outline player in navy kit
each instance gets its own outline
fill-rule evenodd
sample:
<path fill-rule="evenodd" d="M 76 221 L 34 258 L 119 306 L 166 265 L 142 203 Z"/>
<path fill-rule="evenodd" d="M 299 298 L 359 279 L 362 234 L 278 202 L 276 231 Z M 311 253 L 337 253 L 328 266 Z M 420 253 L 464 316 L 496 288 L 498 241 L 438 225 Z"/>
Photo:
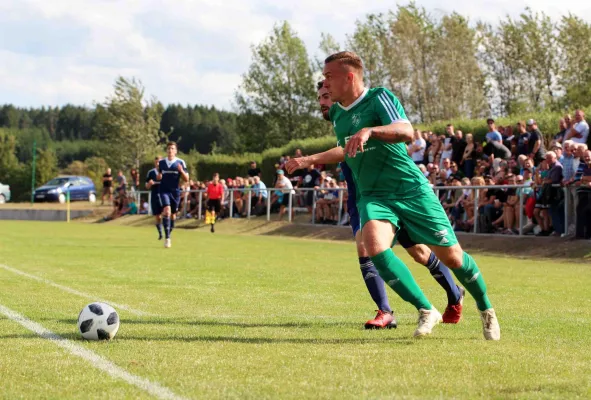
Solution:
<path fill-rule="evenodd" d="M 180 203 L 180 190 L 179 185 L 181 177 L 186 183 L 189 179 L 189 175 L 187 171 L 186 164 L 182 159 L 176 158 L 177 150 L 177 146 L 175 142 L 169 142 L 167 145 L 167 158 L 159 161 L 158 168 L 160 184 L 159 185 L 159 199 L 162 206 L 162 219 L 165 235 L 165 239 L 164 248 L 171 248 L 170 234 L 174 226 L 174 222 Z"/>
<path fill-rule="evenodd" d="M 162 208 L 159 197 L 159 187 L 160 183 L 158 179 L 159 171 L 158 172 L 159 163 L 162 157 L 156 157 L 154 164 L 155 168 L 152 169 L 148 172 L 145 183 L 146 189 L 149 189 L 151 192 L 150 201 L 151 213 L 155 216 L 156 224 L 155 224 L 159 234 L 158 240 L 162 240 L 162 217 L 161 219 Z"/>

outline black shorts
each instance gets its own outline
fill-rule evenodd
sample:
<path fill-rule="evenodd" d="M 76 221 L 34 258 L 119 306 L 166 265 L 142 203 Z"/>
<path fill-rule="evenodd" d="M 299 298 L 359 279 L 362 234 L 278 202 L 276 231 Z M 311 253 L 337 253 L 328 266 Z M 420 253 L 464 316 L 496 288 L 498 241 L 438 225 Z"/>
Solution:
<path fill-rule="evenodd" d="M 209 199 L 207 203 L 207 207 L 208 211 L 215 211 L 216 214 L 219 214 L 221 210 L 221 199 Z"/>

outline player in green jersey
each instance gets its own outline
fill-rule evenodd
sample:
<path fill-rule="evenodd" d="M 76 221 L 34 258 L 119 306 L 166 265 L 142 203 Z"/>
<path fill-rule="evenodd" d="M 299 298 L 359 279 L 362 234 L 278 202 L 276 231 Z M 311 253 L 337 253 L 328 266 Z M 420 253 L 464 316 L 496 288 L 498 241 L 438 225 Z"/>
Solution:
<path fill-rule="evenodd" d="M 483 324 L 483 332 L 486 339 L 500 340 L 500 329 L 496 315 L 487 295 L 486 284 L 473 258 L 462 250 L 446 215 L 428 182 L 407 154 L 405 143 L 413 139 L 413 129 L 398 99 L 385 88 L 365 89 L 363 82 L 363 66 L 360 58 L 353 52 L 339 52 L 327 58 L 324 66 L 325 86 L 335 104 L 330 108 L 330 116 L 337 139 L 337 147 L 326 152 L 291 160 L 286 167 L 290 171 L 306 167 L 310 164 L 328 164 L 346 161 L 352 170 L 359 194 L 357 202 L 361 220 L 363 242 L 373 262 L 384 280 L 396 293 L 419 310 L 419 321 L 415 336 L 430 334 L 433 328 L 441 319 L 441 315 L 429 302 L 402 261 L 396 257 L 391 248 L 396 239 L 398 229 L 403 225 L 414 242 L 428 245 L 440 260 L 452 270 L 476 301 Z"/>

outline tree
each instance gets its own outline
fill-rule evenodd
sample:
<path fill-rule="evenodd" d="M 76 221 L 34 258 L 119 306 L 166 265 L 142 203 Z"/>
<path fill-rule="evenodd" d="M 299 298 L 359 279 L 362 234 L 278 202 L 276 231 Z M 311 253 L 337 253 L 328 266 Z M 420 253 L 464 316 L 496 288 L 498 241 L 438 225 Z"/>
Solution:
<path fill-rule="evenodd" d="M 18 160 L 16 156 L 16 152 L 17 144 L 16 137 L 8 132 L 7 130 L 0 128 L 0 182 L 6 182 L 12 171 L 18 164 Z"/>
<path fill-rule="evenodd" d="M 558 26 L 558 42 L 561 50 L 560 77 L 560 81 L 566 92 L 563 101 L 564 105 L 571 108 L 584 107 L 591 104 L 591 25 L 580 18 L 571 14 L 562 18 Z"/>
<path fill-rule="evenodd" d="M 134 166 L 139 169 L 140 162 L 148 156 L 155 154 L 166 135 L 160 131 L 160 122 L 163 111 L 162 106 L 155 98 L 145 101 L 144 96 L 144 88 L 141 82 L 135 78 L 129 79 L 119 76 L 114 85 L 114 94 L 106 99 L 102 106 L 102 112 L 106 113 L 100 120 L 101 125 L 98 130 L 103 137 L 114 144 L 104 156 L 111 161 L 111 164 L 120 167 L 129 167 Z"/>
<path fill-rule="evenodd" d="M 318 114 L 316 102 L 315 85 L 310 61 L 303 41 L 299 39 L 288 23 L 284 23 L 275 26 L 271 34 L 263 42 L 252 48 L 252 62 L 247 73 L 243 75 L 243 81 L 236 93 L 236 103 L 243 117 L 238 121 L 242 130 L 241 135 L 249 151 L 260 151 L 269 147 L 279 145 L 292 139 L 313 136 L 321 122 L 319 118 L 315 118 Z"/>
<path fill-rule="evenodd" d="M 356 21 L 356 28 L 354 34 L 347 37 L 347 45 L 349 50 L 353 51 L 360 56 L 363 61 L 366 84 L 369 86 L 383 86 L 387 76 L 387 71 L 383 63 L 384 51 L 382 47 L 384 43 L 382 39 L 386 33 L 384 28 L 385 24 L 382 15 L 368 14 L 364 22 Z"/>
<path fill-rule="evenodd" d="M 37 184 L 43 184 L 47 182 L 51 179 L 55 177 L 57 173 L 57 157 L 55 152 L 53 148 L 45 148 L 47 149 L 38 148 L 37 152 L 38 152 L 35 171 L 36 179 Z"/>

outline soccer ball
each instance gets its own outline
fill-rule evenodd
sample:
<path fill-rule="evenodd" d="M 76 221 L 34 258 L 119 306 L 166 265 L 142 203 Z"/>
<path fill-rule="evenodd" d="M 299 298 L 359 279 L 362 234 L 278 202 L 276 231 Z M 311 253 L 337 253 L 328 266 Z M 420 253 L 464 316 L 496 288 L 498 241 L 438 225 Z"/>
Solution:
<path fill-rule="evenodd" d="M 114 308 L 107 304 L 98 302 L 89 304 L 83 308 L 79 315 L 77 326 L 83 338 L 89 340 L 109 340 L 115 337 L 120 325 L 119 316 Z"/>

